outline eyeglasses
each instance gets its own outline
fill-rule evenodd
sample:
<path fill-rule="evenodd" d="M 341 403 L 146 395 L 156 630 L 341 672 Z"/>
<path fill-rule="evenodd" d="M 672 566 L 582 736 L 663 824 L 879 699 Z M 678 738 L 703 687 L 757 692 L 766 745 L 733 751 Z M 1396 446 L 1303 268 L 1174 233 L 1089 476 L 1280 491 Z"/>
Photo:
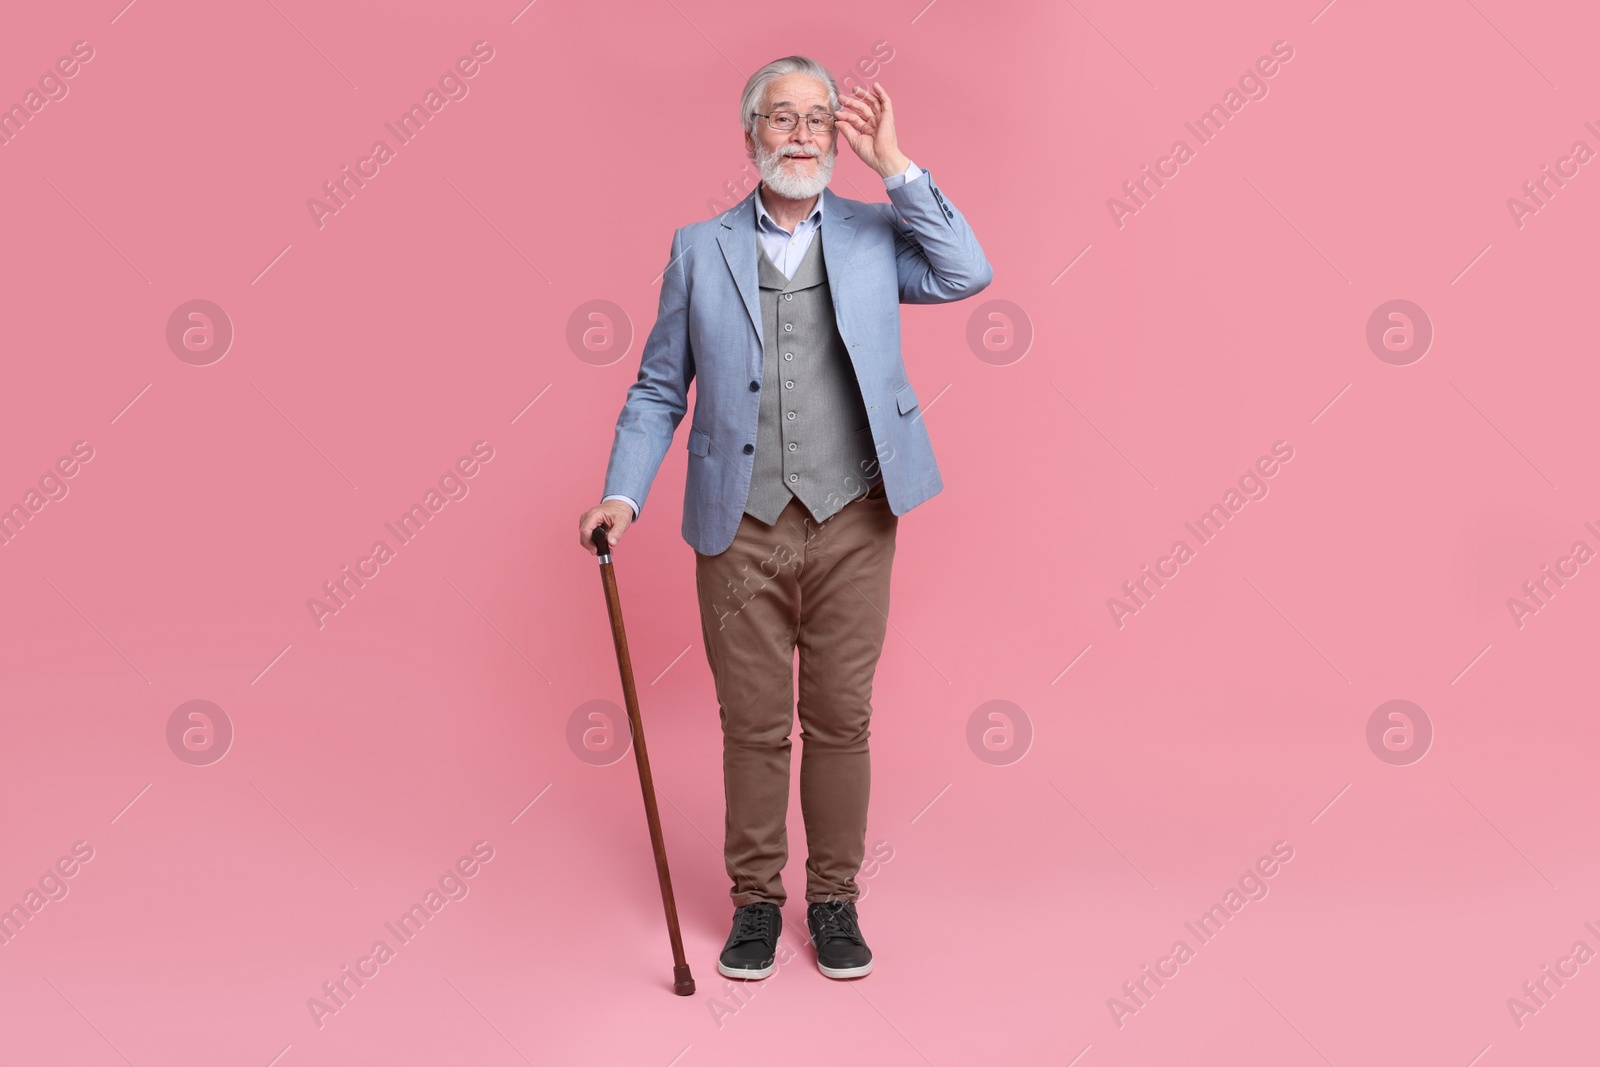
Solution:
<path fill-rule="evenodd" d="M 758 117 L 765 118 L 771 128 L 781 131 L 793 131 L 798 124 L 799 114 L 791 111 L 782 111 L 768 114 L 752 113 Z M 832 132 L 836 122 L 832 115 L 816 113 L 806 115 L 808 129 L 814 133 Z"/>

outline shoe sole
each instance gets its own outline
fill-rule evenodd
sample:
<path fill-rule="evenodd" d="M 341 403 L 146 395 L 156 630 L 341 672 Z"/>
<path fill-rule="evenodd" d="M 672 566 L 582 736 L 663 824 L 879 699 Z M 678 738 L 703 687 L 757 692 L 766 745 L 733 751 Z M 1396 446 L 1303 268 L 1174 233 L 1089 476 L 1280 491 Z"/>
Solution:
<path fill-rule="evenodd" d="M 769 976 L 776 968 L 776 959 L 763 968 L 751 969 L 741 969 L 731 968 L 725 965 L 719 960 L 717 966 L 719 973 L 727 977 L 745 979 L 760 979 Z"/>
<path fill-rule="evenodd" d="M 843 968 L 830 968 L 818 962 L 819 969 L 824 976 L 835 979 L 843 979 L 859 977 L 869 974 L 872 970 L 873 962 L 870 958 L 867 963 L 857 967 Z M 813 937 L 811 943 L 816 949 L 816 943 Z"/>

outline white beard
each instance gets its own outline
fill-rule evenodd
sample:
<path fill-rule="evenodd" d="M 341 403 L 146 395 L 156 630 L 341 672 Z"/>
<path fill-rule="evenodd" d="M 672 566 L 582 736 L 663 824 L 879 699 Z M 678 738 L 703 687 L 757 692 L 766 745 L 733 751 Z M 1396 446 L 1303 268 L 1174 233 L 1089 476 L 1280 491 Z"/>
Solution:
<path fill-rule="evenodd" d="M 755 146 L 756 163 L 763 182 L 775 193 L 786 198 L 796 200 L 806 200 L 818 195 L 830 182 L 837 156 L 836 146 L 825 155 L 820 156 L 813 176 L 809 178 L 801 178 L 786 172 L 782 167 L 783 151 L 789 147 L 769 152 L 759 141 Z"/>

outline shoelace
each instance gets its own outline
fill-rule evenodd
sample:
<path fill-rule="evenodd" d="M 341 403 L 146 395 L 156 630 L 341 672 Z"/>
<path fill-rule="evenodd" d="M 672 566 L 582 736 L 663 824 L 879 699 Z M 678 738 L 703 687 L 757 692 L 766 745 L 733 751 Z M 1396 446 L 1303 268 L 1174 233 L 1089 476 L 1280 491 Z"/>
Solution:
<path fill-rule="evenodd" d="M 821 942 L 835 938 L 842 938 L 857 944 L 864 944 L 864 939 L 859 930 L 853 909 L 849 903 L 841 904 L 824 904 L 814 910 L 813 914 L 817 928 L 817 940 Z"/>
<path fill-rule="evenodd" d="M 734 944 L 752 940 L 771 941 L 773 933 L 773 920 L 775 912 L 773 908 L 752 906 L 739 909 L 732 940 Z"/>

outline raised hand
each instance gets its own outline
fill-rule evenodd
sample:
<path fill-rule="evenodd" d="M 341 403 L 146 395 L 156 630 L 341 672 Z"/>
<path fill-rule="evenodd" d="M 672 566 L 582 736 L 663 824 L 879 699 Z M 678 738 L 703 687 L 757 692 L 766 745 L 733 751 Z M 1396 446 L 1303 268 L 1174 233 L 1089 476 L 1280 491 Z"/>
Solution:
<path fill-rule="evenodd" d="M 872 91 L 857 85 L 852 96 L 841 98 L 841 110 L 834 113 L 837 128 L 843 135 L 847 143 L 863 162 L 884 177 L 903 172 L 910 160 L 900 152 L 893 110 L 889 96 L 880 83 L 874 81 Z"/>

